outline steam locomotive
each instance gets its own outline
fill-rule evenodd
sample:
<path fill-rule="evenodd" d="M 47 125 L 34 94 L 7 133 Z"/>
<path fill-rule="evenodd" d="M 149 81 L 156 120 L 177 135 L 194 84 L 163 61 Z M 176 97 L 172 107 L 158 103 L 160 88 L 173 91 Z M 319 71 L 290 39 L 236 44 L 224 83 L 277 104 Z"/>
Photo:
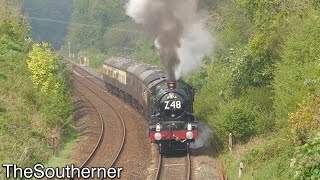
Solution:
<path fill-rule="evenodd" d="M 105 61 L 103 65 L 103 77 L 107 90 L 122 98 L 143 113 L 149 123 L 149 137 L 152 143 L 158 143 L 160 154 L 169 149 L 178 149 L 189 150 L 189 145 L 198 138 L 198 124 L 194 117 L 193 110 L 193 105 L 195 89 L 191 86 L 180 80 L 176 82 L 168 81 L 163 70 L 151 65 L 145 64 L 131 60 L 122 58 L 112 58 Z"/>

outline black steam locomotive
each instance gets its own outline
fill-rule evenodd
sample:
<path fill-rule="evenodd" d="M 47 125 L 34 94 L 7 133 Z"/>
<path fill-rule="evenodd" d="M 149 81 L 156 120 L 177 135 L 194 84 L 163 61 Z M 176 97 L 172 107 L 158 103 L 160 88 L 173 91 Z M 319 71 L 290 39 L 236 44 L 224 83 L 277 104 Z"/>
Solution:
<path fill-rule="evenodd" d="M 121 58 L 112 58 L 105 61 L 103 65 L 103 77 L 107 90 L 122 98 L 143 113 L 149 122 L 149 137 L 151 141 L 158 144 L 160 152 L 169 148 L 180 149 L 180 148 L 189 150 L 189 144 L 195 141 L 198 136 L 198 124 L 193 115 L 194 88 L 182 81 L 172 82 L 167 81 L 164 71 L 154 66 L 140 63 L 135 61 Z"/>

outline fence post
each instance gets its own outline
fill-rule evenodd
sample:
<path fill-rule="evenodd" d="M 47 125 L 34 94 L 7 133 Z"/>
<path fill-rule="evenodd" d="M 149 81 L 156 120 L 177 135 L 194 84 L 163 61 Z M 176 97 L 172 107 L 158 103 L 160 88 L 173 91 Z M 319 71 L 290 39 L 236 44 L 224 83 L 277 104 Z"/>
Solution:
<path fill-rule="evenodd" d="M 58 153 L 58 137 L 55 135 L 50 135 L 52 136 L 48 138 L 47 145 L 48 147 L 52 148 L 52 151 L 53 155 L 57 155 Z M 50 143 L 51 140 L 51 145 Z"/>
<path fill-rule="evenodd" d="M 232 139 L 232 133 L 229 133 L 229 149 L 231 153 L 232 151 L 233 144 Z"/>
<path fill-rule="evenodd" d="M 239 179 L 241 177 L 243 172 L 244 166 L 242 162 L 240 162 L 239 171 Z"/>
<path fill-rule="evenodd" d="M 55 151 L 56 145 L 55 146 L 56 143 L 55 138 L 56 138 L 53 134 L 51 138 L 52 138 L 52 143 L 53 155 L 55 155 Z"/>

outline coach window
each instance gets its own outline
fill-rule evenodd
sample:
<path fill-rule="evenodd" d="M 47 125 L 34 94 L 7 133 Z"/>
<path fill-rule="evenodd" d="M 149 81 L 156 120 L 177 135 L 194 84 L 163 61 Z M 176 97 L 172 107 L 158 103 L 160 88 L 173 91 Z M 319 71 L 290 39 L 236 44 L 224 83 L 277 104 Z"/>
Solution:
<path fill-rule="evenodd" d="M 126 84 L 127 82 L 128 86 L 131 86 L 131 78 L 130 80 L 131 74 L 128 73 L 126 77 Z"/>
<path fill-rule="evenodd" d="M 124 71 L 119 71 L 119 80 L 122 84 L 126 84 L 125 73 Z"/>
<path fill-rule="evenodd" d="M 111 67 L 108 67 L 108 74 L 111 78 L 112 76 L 112 74 Z"/>
<path fill-rule="evenodd" d="M 116 69 L 114 67 L 113 70 L 113 76 L 116 80 L 118 75 L 117 73 L 118 73 Z"/>

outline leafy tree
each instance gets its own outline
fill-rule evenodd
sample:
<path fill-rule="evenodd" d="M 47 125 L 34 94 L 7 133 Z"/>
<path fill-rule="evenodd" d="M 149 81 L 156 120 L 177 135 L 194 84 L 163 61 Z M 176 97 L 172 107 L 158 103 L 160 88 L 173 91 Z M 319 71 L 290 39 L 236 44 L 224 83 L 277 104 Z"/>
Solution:
<path fill-rule="evenodd" d="M 109 27 L 113 25 L 123 21 L 127 19 L 127 16 L 125 14 L 125 0 L 118 1 L 112 0 L 95 0 L 91 1 L 83 0 L 74 1 L 74 8 L 72 13 L 71 20 L 68 31 L 67 42 L 71 42 L 73 51 L 78 51 L 82 49 L 87 49 L 91 47 L 100 50 L 101 52 L 105 52 L 105 48 L 103 40 L 104 33 L 108 30 Z"/>
<path fill-rule="evenodd" d="M 31 73 L 31 79 L 36 88 L 45 96 L 40 100 L 44 102 L 43 103 L 42 108 L 44 112 L 50 116 L 46 117 L 47 123 L 51 126 L 63 126 L 70 123 L 72 119 L 70 113 L 72 109 L 70 93 L 70 85 L 68 82 L 68 75 L 64 67 L 62 60 L 56 57 L 53 50 L 49 46 L 46 42 L 42 44 L 37 44 L 33 45 L 33 49 L 29 53 L 30 60 L 28 62 L 28 67 Z"/>
<path fill-rule="evenodd" d="M 34 84 L 41 92 L 49 94 L 50 93 L 54 91 L 56 91 L 57 85 L 54 78 L 55 62 L 55 57 L 54 53 L 47 43 L 43 43 L 45 44 L 37 44 L 33 45 L 33 49 L 29 52 L 30 61 L 28 61 L 28 67 L 31 73 L 31 78 Z"/>
<path fill-rule="evenodd" d="M 277 119 L 277 125 L 280 127 L 288 127 L 288 121 L 287 121 L 289 113 L 294 112 L 299 108 L 298 104 L 303 102 L 303 100 L 307 99 L 310 93 L 319 92 L 320 88 L 318 84 L 312 82 L 317 82 L 320 75 L 319 59 L 320 49 L 319 43 L 320 41 L 320 25 L 319 12 L 311 9 L 307 10 L 309 15 L 302 19 L 297 20 L 295 16 L 292 19 L 293 32 L 288 36 L 283 52 L 283 58 L 281 62 L 277 63 L 276 68 L 274 84 L 275 93 L 274 106 Z"/>
<path fill-rule="evenodd" d="M 281 47 L 281 36 L 284 19 L 287 13 L 287 10 L 285 4 L 275 0 L 271 1 L 267 0 L 254 1 L 250 0 L 237 0 L 236 2 L 245 9 L 249 18 L 253 24 L 253 32 L 250 37 L 247 48 L 248 49 L 247 53 L 243 58 L 241 62 L 234 72 L 233 77 L 233 93 L 238 96 L 250 86 L 256 87 L 260 87 L 269 85 L 273 79 L 273 71 L 274 65 L 279 56 L 278 52 Z"/>
<path fill-rule="evenodd" d="M 105 32 L 104 37 L 104 45 L 106 52 L 110 49 L 115 47 L 121 49 L 119 48 L 123 49 L 121 53 L 128 53 L 132 52 L 137 44 L 137 40 L 138 41 L 144 37 L 144 32 L 142 31 L 142 27 L 141 27 L 131 20 L 126 20 L 128 21 L 123 21 L 119 23 L 113 25 Z"/>

